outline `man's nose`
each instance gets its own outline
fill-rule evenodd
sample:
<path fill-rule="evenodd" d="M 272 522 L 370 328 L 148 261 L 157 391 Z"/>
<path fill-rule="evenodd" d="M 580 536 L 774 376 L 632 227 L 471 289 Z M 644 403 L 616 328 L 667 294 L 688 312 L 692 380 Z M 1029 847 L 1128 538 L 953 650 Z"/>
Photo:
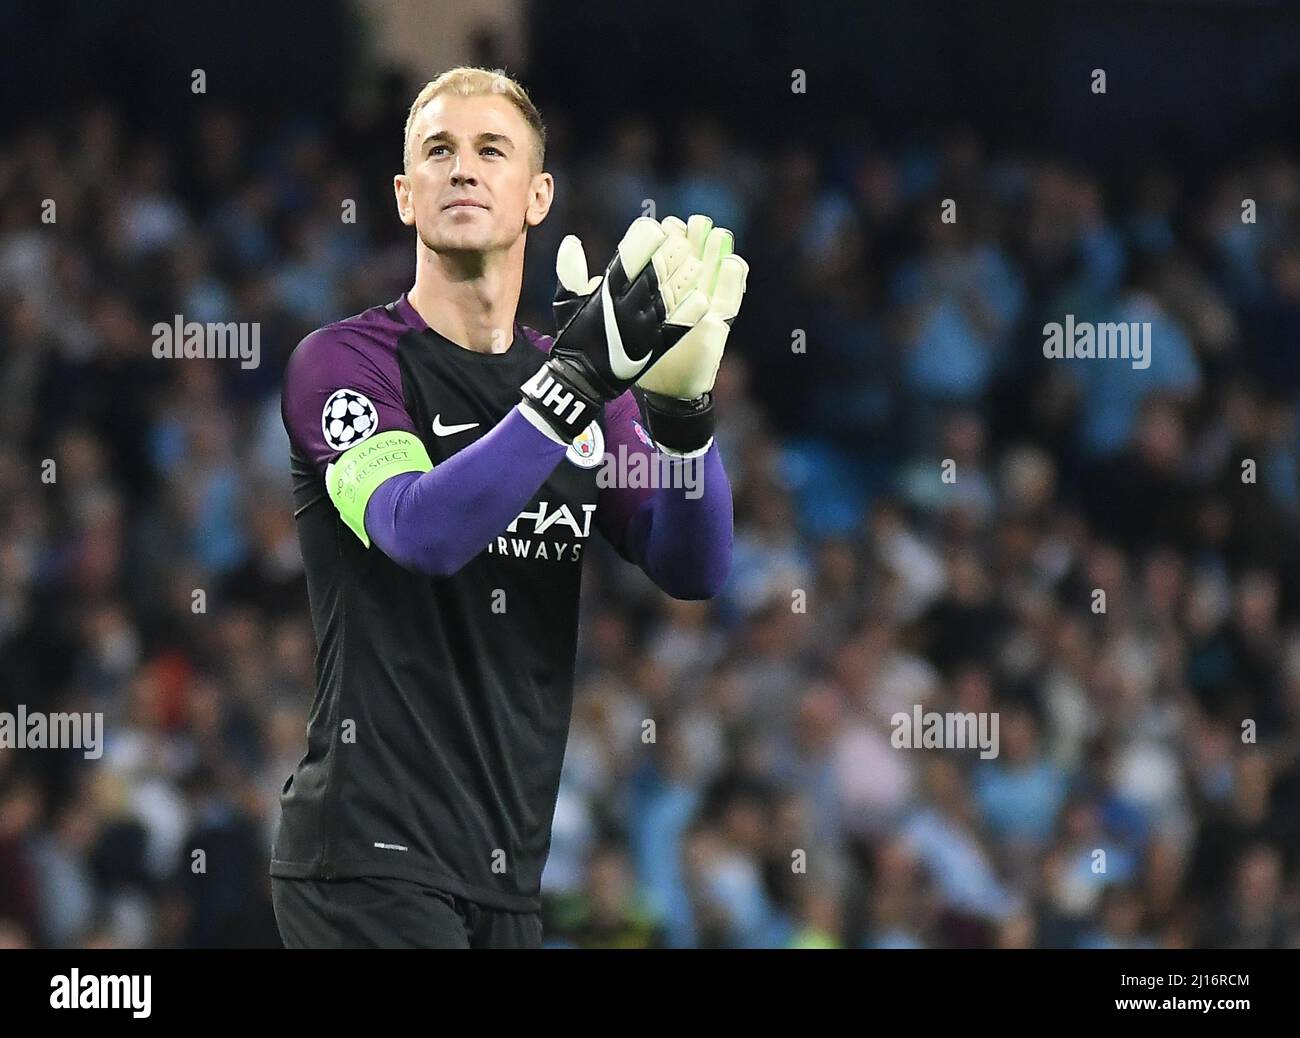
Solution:
<path fill-rule="evenodd" d="M 472 164 L 459 156 L 453 166 L 451 174 L 451 182 L 454 186 L 471 185 L 477 185 L 476 171 Z"/>

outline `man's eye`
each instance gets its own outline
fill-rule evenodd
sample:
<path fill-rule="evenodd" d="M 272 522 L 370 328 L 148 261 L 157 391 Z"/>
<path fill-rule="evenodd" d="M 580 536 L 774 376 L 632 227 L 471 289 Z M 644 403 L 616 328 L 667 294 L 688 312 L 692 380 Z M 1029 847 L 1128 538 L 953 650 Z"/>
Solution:
<path fill-rule="evenodd" d="M 492 152 L 499 156 L 504 157 L 504 153 L 495 147 L 493 146 L 486 146 L 481 150 L 484 152 Z"/>
<path fill-rule="evenodd" d="M 431 147 L 429 154 L 432 156 L 449 150 L 446 145 L 439 144 Z"/>

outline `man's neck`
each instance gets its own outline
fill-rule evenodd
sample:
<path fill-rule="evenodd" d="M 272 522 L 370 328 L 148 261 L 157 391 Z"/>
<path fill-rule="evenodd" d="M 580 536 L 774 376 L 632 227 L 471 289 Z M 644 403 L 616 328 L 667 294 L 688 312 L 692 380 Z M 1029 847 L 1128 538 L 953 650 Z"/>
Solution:
<path fill-rule="evenodd" d="M 523 240 L 506 252 L 435 254 L 417 240 L 417 266 L 415 284 L 408 294 L 408 301 L 429 327 L 448 340 L 471 351 L 492 354 L 504 353 L 509 349 L 514 337 L 514 321 L 521 289 Z"/>

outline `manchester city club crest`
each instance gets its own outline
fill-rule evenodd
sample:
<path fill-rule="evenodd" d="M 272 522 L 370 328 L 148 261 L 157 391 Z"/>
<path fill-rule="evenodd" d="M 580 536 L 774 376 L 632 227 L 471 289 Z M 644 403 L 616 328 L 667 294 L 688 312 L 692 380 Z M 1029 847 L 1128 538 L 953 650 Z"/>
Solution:
<path fill-rule="evenodd" d="M 594 421 L 571 443 L 566 453 L 567 460 L 581 468 L 588 469 L 597 467 L 601 462 L 604 451 L 603 435 L 599 424 Z"/>

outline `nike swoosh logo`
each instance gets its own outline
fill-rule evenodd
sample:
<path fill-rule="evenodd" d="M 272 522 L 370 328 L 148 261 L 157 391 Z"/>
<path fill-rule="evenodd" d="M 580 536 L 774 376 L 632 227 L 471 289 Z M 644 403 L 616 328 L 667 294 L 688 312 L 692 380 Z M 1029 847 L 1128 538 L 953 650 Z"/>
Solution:
<path fill-rule="evenodd" d="M 436 415 L 432 423 L 432 428 L 435 435 L 441 437 L 461 432 L 477 427 L 480 423 L 476 422 L 453 425 L 446 425 L 442 424 L 440 415 Z"/>
<path fill-rule="evenodd" d="M 608 290 L 608 278 L 602 279 L 601 294 L 605 336 L 607 344 L 611 371 L 619 380 L 633 380 L 638 376 L 651 356 L 653 350 L 637 361 L 628 356 L 624 349 L 616 320 L 612 298 Z"/>

